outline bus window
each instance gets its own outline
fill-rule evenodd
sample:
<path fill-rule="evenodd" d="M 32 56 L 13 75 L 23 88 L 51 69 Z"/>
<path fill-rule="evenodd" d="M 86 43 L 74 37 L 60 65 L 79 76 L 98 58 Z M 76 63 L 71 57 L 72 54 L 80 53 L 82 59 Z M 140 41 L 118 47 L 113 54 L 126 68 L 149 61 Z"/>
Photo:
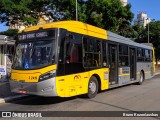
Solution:
<path fill-rule="evenodd" d="M 145 61 L 149 62 L 150 60 L 150 51 L 149 50 L 145 50 Z"/>
<path fill-rule="evenodd" d="M 102 49 L 103 55 L 102 53 L 103 57 L 103 67 L 106 67 L 107 65 L 107 61 L 106 48 L 106 41 L 102 41 Z"/>
<path fill-rule="evenodd" d="M 19 43 L 16 48 L 16 51 L 14 61 L 15 61 L 13 65 L 13 68 L 20 69 L 35 69 L 50 65 L 51 63 L 51 58 L 52 54 L 56 53 L 53 51 L 52 50 L 52 45 L 53 45 L 52 41 L 39 41 L 37 42 L 23 43 Z"/>
<path fill-rule="evenodd" d="M 89 40 L 87 46 L 88 44 L 88 52 L 94 52 L 94 48 L 95 48 L 94 44 L 94 40 Z"/>
<path fill-rule="evenodd" d="M 152 56 L 153 58 L 152 54 L 153 54 L 152 50 L 150 50 L 150 55 L 149 53 L 150 57 L 150 62 L 152 62 L 153 61 Z"/>
<path fill-rule="evenodd" d="M 84 68 L 85 67 L 100 67 L 101 65 L 101 42 L 100 40 L 90 39 L 92 38 L 86 39 L 88 38 L 83 38 L 83 48 L 84 46 L 83 51 Z M 86 46 L 88 47 L 86 51 Z"/>
<path fill-rule="evenodd" d="M 67 44 L 67 51 L 66 62 L 68 63 L 72 63 L 79 62 L 79 58 L 78 45 L 77 45 L 73 43 L 69 44 Z"/>
<path fill-rule="evenodd" d="M 79 35 L 75 34 L 71 35 L 74 37 L 67 39 L 67 40 L 65 44 L 65 54 L 66 52 L 65 57 L 65 74 L 71 74 L 80 72 L 84 71 L 83 65 L 82 62 L 82 39 L 81 41 L 82 37 Z"/>
<path fill-rule="evenodd" d="M 96 40 L 96 52 L 100 52 L 101 50 L 101 42 L 98 40 Z"/>
<path fill-rule="evenodd" d="M 120 68 L 122 66 L 128 66 L 129 65 L 129 61 L 128 63 L 129 60 L 128 57 L 129 59 L 128 51 L 128 47 L 124 45 L 119 45 L 119 64 Z"/>
<path fill-rule="evenodd" d="M 138 48 L 137 51 L 137 61 L 142 62 L 140 61 L 144 61 L 144 49 Z"/>

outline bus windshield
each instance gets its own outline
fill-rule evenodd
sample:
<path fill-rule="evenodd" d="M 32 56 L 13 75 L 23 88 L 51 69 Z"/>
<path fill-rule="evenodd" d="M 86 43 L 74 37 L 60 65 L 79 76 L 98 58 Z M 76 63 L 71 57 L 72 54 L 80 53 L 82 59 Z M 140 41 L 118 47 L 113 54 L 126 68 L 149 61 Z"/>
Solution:
<path fill-rule="evenodd" d="M 41 40 L 41 41 L 21 43 L 17 43 L 15 53 L 14 60 L 12 68 L 15 69 L 35 69 L 44 67 L 54 63 L 55 58 L 55 48 L 51 47 L 54 46 L 55 46 L 55 40 Z"/>

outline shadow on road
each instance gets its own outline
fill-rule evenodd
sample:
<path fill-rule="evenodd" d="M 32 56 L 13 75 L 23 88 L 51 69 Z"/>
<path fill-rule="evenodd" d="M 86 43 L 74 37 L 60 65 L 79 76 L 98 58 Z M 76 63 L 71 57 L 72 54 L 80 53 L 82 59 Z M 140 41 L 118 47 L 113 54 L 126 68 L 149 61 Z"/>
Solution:
<path fill-rule="evenodd" d="M 10 103 L 18 104 L 27 105 L 44 105 L 55 104 L 64 102 L 78 98 L 76 97 L 62 98 L 58 97 L 46 97 L 34 96 L 30 95 L 28 96 L 27 96 L 23 98 L 16 100 L 7 102 Z"/>

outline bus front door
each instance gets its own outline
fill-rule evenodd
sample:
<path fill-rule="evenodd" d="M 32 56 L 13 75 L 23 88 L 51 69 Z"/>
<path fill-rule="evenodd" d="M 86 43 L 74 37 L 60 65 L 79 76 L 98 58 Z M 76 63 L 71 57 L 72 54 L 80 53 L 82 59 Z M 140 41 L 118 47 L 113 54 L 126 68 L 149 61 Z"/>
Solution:
<path fill-rule="evenodd" d="M 109 44 L 108 48 L 109 46 L 109 72 L 110 70 L 109 75 L 109 81 L 111 85 L 113 84 L 117 84 L 118 82 L 118 73 L 117 58 L 117 45 L 115 45 Z"/>
<path fill-rule="evenodd" d="M 135 48 L 130 48 L 130 79 L 132 80 L 136 80 L 136 55 Z"/>

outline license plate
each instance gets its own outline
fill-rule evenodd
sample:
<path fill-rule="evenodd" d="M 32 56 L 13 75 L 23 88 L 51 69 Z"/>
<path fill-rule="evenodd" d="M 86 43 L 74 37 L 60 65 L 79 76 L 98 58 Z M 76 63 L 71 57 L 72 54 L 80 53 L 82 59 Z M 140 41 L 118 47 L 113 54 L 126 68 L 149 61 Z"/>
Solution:
<path fill-rule="evenodd" d="M 19 89 L 19 93 L 20 93 L 24 94 L 27 93 L 27 91 L 23 89 Z"/>

